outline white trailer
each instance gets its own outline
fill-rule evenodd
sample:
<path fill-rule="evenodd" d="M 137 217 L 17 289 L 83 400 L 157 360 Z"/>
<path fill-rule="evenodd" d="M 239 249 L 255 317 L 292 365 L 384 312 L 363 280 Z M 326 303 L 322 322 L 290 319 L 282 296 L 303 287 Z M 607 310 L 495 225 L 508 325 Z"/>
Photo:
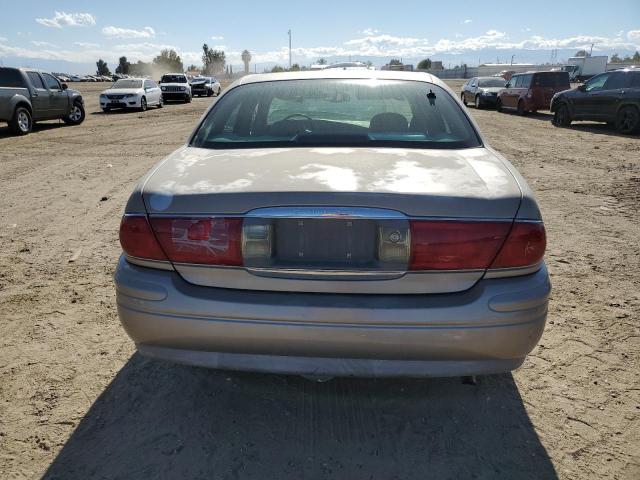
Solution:
<path fill-rule="evenodd" d="M 608 56 L 587 56 L 583 57 L 571 57 L 568 61 L 567 65 L 563 66 L 562 70 L 568 72 L 571 81 L 583 81 L 588 79 L 595 75 L 605 72 L 607 68 Z"/>

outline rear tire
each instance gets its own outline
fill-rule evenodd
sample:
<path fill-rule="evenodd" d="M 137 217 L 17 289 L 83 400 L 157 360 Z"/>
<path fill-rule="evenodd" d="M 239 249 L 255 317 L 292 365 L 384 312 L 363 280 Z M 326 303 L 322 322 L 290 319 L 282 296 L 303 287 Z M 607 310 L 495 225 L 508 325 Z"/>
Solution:
<path fill-rule="evenodd" d="M 501 100 L 498 98 L 496 102 L 496 108 L 497 112 L 501 112 L 505 111 L 503 109 Z"/>
<path fill-rule="evenodd" d="M 568 108 L 565 104 L 560 104 L 554 113 L 553 124 L 558 127 L 569 127 L 572 121 Z"/>
<path fill-rule="evenodd" d="M 31 132 L 33 125 L 32 117 L 30 111 L 25 107 L 20 106 L 15 109 L 12 119 L 8 122 L 10 129 L 14 134 L 19 135 L 25 135 Z"/>
<path fill-rule="evenodd" d="M 524 101 L 520 99 L 517 105 L 517 114 L 521 116 L 526 116 L 527 114 L 527 112 L 525 108 Z"/>
<path fill-rule="evenodd" d="M 480 109 L 482 108 L 482 104 L 481 99 L 479 95 L 476 95 L 474 100 L 474 104 L 476 109 Z"/>
<path fill-rule="evenodd" d="M 75 102 L 68 116 L 63 117 L 64 122 L 69 125 L 79 125 L 84 121 L 85 117 L 85 111 L 83 105 L 79 102 Z"/>
<path fill-rule="evenodd" d="M 466 98 L 464 93 L 462 93 L 461 96 L 461 100 L 463 104 L 463 105 L 467 106 L 467 103 Z"/>
<path fill-rule="evenodd" d="M 616 117 L 616 130 L 623 134 L 632 134 L 640 132 L 640 111 L 635 106 L 625 106 L 620 108 Z"/>

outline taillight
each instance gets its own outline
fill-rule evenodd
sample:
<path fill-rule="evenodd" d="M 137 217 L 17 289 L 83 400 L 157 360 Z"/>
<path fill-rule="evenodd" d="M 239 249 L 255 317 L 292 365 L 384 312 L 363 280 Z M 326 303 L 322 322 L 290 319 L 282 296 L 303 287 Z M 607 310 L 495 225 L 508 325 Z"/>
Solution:
<path fill-rule="evenodd" d="M 150 222 L 154 232 L 167 256 L 172 262 L 181 263 L 236 266 L 242 265 L 242 252 L 241 248 L 242 218 L 183 218 L 151 217 Z"/>
<path fill-rule="evenodd" d="M 539 222 L 453 221 L 411 221 L 411 245 L 410 270 L 462 270 L 514 268 L 536 265 L 543 259 L 546 243 L 544 225 Z"/>
<path fill-rule="evenodd" d="M 484 269 L 488 268 L 504 241 L 511 226 L 511 222 L 457 221 L 411 221 L 411 245 L 410 270 L 455 270 Z"/>
<path fill-rule="evenodd" d="M 154 260 L 167 260 L 167 258 L 155 237 L 145 215 L 136 216 L 125 215 L 122 219 L 120 226 L 119 235 L 120 242 L 124 252 L 130 256 Z"/>
<path fill-rule="evenodd" d="M 540 222 L 515 222 L 510 232 L 508 237 L 496 258 L 490 268 L 494 269 L 499 268 L 513 268 L 531 266 L 540 262 L 543 258 L 546 246 L 546 235 L 544 225 Z"/>

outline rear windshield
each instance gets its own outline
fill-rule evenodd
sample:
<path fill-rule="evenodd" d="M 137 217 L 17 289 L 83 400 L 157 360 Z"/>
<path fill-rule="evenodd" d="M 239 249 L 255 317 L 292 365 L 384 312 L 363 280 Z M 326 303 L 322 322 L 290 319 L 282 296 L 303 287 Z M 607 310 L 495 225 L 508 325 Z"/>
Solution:
<path fill-rule="evenodd" d="M 480 78 L 479 81 L 479 87 L 489 88 L 494 87 L 503 87 L 505 86 L 507 82 L 502 78 Z"/>
<path fill-rule="evenodd" d="M 0 68 L 0 87 L 24 87 L 23 79 L 20 71 L 13 69 Z"/>
<path fill-rule="evenodd" d="M 206 148 L 237 148 L 309 146 L 390 146 L 420 148 L 463 148 L 480 146 L 479 138 L 465 113 L 447 92 L 438 86 L 425 82 L 370 79 L 312 79 L 253 83 L 237 87 L 222 97 L 202 122 L 192 141 L 191 146 Z"/>
<path fill-rule="evenodd" d="M 138 88 L 142 88 L 142 80 L 125 79 L 122 79 L 118 80 L 113 84 L 111 88 L 114 89 L 121 89 Z"/>
<path fill-rule="evenodd" d="M 187 83 L 187 81 L 186 76 L 182 75 L 163 75 L 161 79 L 161 83 Z"/>
<path fill-rule="evenodd" d="M 569 88 L 569 77 L 567 72 L 550 72 L 542 74 L 535 74 L 535 86 L 546 87 L 565 87 Z"/>

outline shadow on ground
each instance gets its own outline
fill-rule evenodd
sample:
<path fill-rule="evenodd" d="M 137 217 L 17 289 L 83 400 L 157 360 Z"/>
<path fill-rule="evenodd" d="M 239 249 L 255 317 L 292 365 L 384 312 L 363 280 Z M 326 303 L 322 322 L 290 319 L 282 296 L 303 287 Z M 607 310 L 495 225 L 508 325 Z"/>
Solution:
<path fill-rule="evenodd" d="M 147 360 L 135 354 L 96 401 L 44 475 L 45 479 L 201 479 L 208 478 L 303 479 L 472 479 L 552 479 L 558 477 L 531 424 L 511 375 L 484 377 L 477 386 L 461 384 L 460 379 L 394 380 L 339 379 L 319 384 L 296 377 L 222 372 L 179 366 Z"/>
<path fill-rule="evenodd" d="M 46 121 L 46 123 L 40 122 L 34 124 L 32 130 L 33 131 L 28 134 L 31 135 L 48 130 L 67 127 L 68 125 L 61 121 L 53 120 L 51 121 Z M 19 135 L 14 134 L 6 124 L 4 126 L 0 126 L 0 138 L 5 137 L 18 137 Z"/>

